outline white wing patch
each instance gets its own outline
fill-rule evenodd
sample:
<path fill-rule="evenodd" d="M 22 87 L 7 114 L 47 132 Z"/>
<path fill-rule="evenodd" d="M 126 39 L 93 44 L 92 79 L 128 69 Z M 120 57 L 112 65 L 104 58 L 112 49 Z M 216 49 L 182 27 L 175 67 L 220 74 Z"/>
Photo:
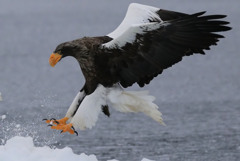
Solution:
<path fill-rule="evenodd" d="M 151 31 L 157 29 L 161 26 L 161 23 L 153 22 L 152 23 L 138 24 L 133 25 L 128 28 L 124 33 L 111 41 L 107 43 L 103 44 L 104 47 L 109 48 L 121 47 L 125 45 L 127 43 L 131 43 L 135 41 L 137 33 L 138 34 L 142 34 L 148 31 Z"/>
<path fill-rule="evenodd" d="M 104 47 L 108 48 L 121 47 L 125 45 L 125 44 L 129 42 L 130 43 L 134 41 L 136 37 L 136 34 L 142 34 L 142 33 L 156 29 L 160 27 L 162 21 L 156 12 L 161 9 L 150 6 L 135 3 L 131 3 L 133 4 L 130 4 L 126 15 L 124 19 L 120 25 L 111 33 L 106 36 L 108 36 L 114 39 L 113 40 L 109 42 L 102 45 Z M 150 20 L 159 21 L 157 22 L 150 22 Z"/>
<path fill-rule="evenodd" d="M 114 39 L 118 37 L 124 33 L 129 27 L 135 24 L 140 24 L 149 23 L 149 19 L 151 19 L 153 18 L 158 20 L 161 21 L 160 17 L 158 16 L 156 12 L 160 9 L 150 6 L 135 3 L 131 3 L 133 4 L 130 4 L 128 10 L 124 19 L 122 22 L 112 33 L 108 34 L 108 36 L 114 38 Z"/>
<path fill-rule="evenodd" d="M 71 119 L 70 123 L 72 123 L 74 127 L 83 130 L 86 128 L 90 128 L 91 129 L 95 124 L 98 119 L 98 116 L 101 111 L 102 105 L 106 105 L 106 88 L 101 85 L 99 85 L 95 91 L 91 94 L 86 96 L 85 97 L 77 111 L 73 118 Z"/>

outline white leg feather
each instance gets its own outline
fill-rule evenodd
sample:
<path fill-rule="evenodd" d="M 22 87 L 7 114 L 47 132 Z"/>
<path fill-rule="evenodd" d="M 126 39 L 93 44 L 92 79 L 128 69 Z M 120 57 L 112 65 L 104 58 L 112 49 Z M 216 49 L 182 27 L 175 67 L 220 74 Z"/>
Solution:
<path fill-rule="evenodd" d="M 84 128 L 89 128 L 91 129 L 95 124 L 98 118 L 98 116 L 101 111 L 101 109 L 102 105 L 106 105 L 106 88 L 101 85 L 99 85 L 95 91 L 91 94 L 86 96 L 85 97 L 79 107 L 76 113 L 73 117 L 70 122 L 71 123 L 73 124 L 74 128 L 78 128 L 82 130 L 86 129 Z"/>
<path fill-rule="evenodd" d="M 74 113 L 78 107 L 79 101 L 83 101 L 82 100 L 85 96 L 86 95 L 84 91 L 80 92 L 78 92 L 78 93 L 74 99 L 67 112 L 65 117 L 66 117 L 70 119 L 71 119 L 74 114 Z"/>
<path fill-rule="evenodd" d="M 142 112 L 153 119 L 161 124 L 165 125 L 163 121 L 161 112 L 158 110 L 158 106 L 152 102 L 156 99 L 152 96 L 148 94 L 148 91 L 123 91 L 123 89 L 121 87 L 117 86 L 114 87 L 109 89 L 107 97 L 108 100 L 113 106 L 117 111 L 124 112 Z"/>

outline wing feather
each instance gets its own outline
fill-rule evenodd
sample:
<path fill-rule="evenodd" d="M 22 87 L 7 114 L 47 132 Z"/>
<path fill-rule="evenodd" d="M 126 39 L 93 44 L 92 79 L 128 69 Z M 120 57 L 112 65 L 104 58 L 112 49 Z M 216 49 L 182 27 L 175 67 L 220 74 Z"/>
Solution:
<path fill-rule="evenodd" d="M 113 40 L 101 45 L 104 50 L 105 48 L 105 53 L 109 53 L 112 57 L 108 63 L 112 73 L 118 76 L 119 81 L 124 88 L 133 85 L 131 84 L 138 83 L 141 87 L 148 83 L 165 69 L 177 63 L 182 60 L 183 56 L 188 56 L 194 54 L 194 53 L 205 54 L 204 50 L 209 50 L 211 45 L 215 45 L 223 36 L 215 33 L 230 30 L 231 28 L 225 25 L 230 23 L 219 19 L 225 18 L 225 15 L 212 15 L 204 16 L 205 12 L 201 12 L 190 15 L 183 13 L 168 11 L 137 4 L 132 4 L 129 8 L 126 16 L 121 24 L 114 32 L 109 34 L 109 37 L 113 38 Z"/>
<path fill-rule="evenodd" d="M 129 5 L 126 15 L 121 24 L 111 33 L 106 35 L 115 39 L 123 34 L 128 28 L 134 24 L 138 24 L 147 23 L 151 21 L 149 20 L 157 19 L 155 20 L 161 21 L 161 20 L 156 12 L 160 9 L 153 7 L 139 4 L 135 3 L 133 3 Z"/>

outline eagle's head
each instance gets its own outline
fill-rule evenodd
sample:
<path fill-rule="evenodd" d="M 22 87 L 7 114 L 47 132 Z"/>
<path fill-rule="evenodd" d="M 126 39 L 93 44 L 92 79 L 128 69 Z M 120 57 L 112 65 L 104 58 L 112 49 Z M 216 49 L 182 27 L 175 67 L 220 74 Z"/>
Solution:
<path fill-rule="evenodd" d="M 80 44 L 75 41 L 69 41 L 71 42 L 66 42 L 58 45 L 55 50 L 50 56 L 49 60 L 49 64 L 53 67 L 63 58 L 67 56 L 71 56 L 75 57 L 78 53 L 81 53 L 82 48 Z"/>

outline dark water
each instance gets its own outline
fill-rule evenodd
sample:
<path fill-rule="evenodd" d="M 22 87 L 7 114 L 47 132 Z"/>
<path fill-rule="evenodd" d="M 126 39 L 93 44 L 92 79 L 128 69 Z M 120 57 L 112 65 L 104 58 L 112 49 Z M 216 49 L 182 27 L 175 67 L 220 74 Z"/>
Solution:
<path fill-rule="evenodd" d="M 107 35 L 118 26 L 125 14 L 128 5 L 131 1 L 84 0 L 80 1 L 66 0 L 37 1 L 27 0 L 0 0 L 0 90 L 4 99 L 0 104 L 0 116 L 6 115 L 6 119 L 0 121 L 0 143 L 16 135 L 29 135 L 33 137 L 36 145 L 41 146 L 47 145 L 59 148 L 69 146 L 77 153 L 95 154 L 99 160 L 116 159 L 123 161 L 138 161 L 144 157 L 159 161 L 211 161 L 215 160 L 224 161 L 238 161 L 240 156 L 240 59 L 238 47 L 240 43 L 239 16 L 239 10 L 240 4 L 238 0 L 200 1 L 181 0 L 161 1 L 151 0 L 138 2 L 160 7 L 161 8 L 190 13 L 206 10 L 210 13 L 216 13 L 227 14 L 233 30 L 224 34 L 226 39 L 221 40 L 217 47 L 212 47 L 205 57 L 198 55 L 186 58 L 182 62 L 167 70 L 143 90 L 149 90 L 152 95 L 156 96 L 156 102 L 164 116 L 166 127 L 161 126 L 142 114 L 121 114 L 111 109 L 112 114 L 110 118 L 101 115 L 97 124 L 92 130 L 79 131 L 79 137 L 61 134 L 48 128 L 41 120 L 53 117 L 60 118 L 64 116 L 67 109 L 76 94 L 84 83 L 84 80 L 77 63 L 73 58 L 66 58 L 53 69 L 48 64 L 48 57 L 59 43 L 85 36 Z M 136 85 L 131 89 L 140 90 Z"/>

